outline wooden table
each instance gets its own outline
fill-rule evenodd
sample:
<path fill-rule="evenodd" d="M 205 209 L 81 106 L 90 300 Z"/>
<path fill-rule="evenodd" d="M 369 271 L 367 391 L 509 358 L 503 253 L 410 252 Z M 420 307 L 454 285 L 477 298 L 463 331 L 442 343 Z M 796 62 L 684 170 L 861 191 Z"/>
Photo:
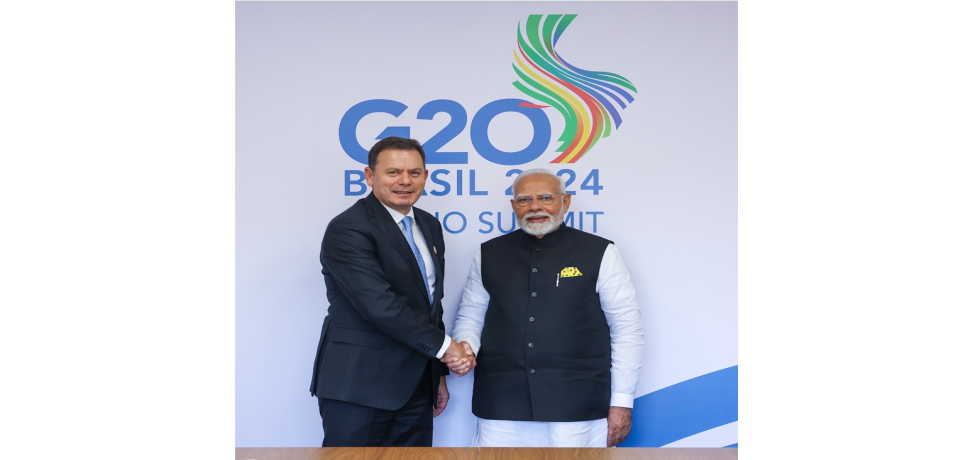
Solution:
<path fill-rule="evenodd" d="M 236 460 L 422 460 L 508 460 L 512 459 L 557 460 L 561 459 L 586 460 L 733 460 L 738 458 L 738 448 L 612 448 L 608 449 L 590 448 L 391 448 L 360 448 L 344 447 L 342 448 L 236 448 Z"/>

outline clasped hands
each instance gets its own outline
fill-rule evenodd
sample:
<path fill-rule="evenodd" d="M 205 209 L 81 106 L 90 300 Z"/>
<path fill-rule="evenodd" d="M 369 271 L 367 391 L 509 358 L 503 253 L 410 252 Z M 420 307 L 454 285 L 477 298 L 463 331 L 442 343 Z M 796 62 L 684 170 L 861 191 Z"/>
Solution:
<path fill-rule="evenodd" d="M 441 359 L 455 375 L 462 377 L 467 374 L 477 363 L 471 346 L 465 341 L 458 343 L 451 340 L 451 344 Z"/>

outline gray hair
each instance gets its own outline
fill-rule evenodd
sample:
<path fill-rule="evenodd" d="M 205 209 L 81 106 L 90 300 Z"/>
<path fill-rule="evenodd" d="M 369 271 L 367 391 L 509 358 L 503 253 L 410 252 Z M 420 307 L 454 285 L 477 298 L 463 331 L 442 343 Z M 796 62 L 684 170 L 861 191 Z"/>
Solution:
<path fill-rule="evenodd" d="M 559 182 L 560 194 L 564 194 L 566 192 L 564 181 L 550 170 L 542 168 L 537 168 L 526 170 L 519 174 L 514 180 L 512 186 L 512 194 L 515 198 L 517 194 L 516 189 L 517 183 L 523 178 L 536 175 L 545 175 L 553 177 Z"/>

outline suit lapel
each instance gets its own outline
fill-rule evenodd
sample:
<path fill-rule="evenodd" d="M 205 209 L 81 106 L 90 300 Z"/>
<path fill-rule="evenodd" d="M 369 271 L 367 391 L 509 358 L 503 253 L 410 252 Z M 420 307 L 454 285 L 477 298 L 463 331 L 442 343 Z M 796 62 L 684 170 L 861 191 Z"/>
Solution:
<path fill-rule="evenodd" d="M 442 267 L 439 266 L 439 255 L 432 251 L 436 244 L 436 236 L 435 232 L 429 224 L 423 219 L 415 219 L 417 220 L 422 231 L 422 235 L 425 239 L 426 247 L 422 249 L 429 253 L 429 255 L 432 259 L 432 265 L 435 265 L 436 269 L 436 283 L 437 285 L 442 278 Z M 418 216 L 418 207 L 415 210 L 415 215 Z"/>
<path fill-rule="evenodd" d="M 439 263 L 439 255 L 434 253 L 434 249 L 436 240 L 436 234 L 433 228 L 423 219 L 416 219 L 422 232 L 424 238 L 426 242 L 426 247 L 420 249 L 428 252 L 435 268 L 435 287 L 433 295 L 433 298 L 436 298 L 436 294 L 439 294 L 444 274 L 442 268 Z M 419 216 L 417 207 L 415 215 Z"/>
<path fill-rule="evenodd" d="M 426 284 L 423 278 L 417 262 L 404 234 L 401 229 L 399 224 L 395 223 L 391 216 L 378 199 L 371 192 L 367 198 L 369 213 L 373 224 L 397 250 L 400 256 L 404 258 L 411 268 L 413 279 L 423 295 L 428 299 Z"/>

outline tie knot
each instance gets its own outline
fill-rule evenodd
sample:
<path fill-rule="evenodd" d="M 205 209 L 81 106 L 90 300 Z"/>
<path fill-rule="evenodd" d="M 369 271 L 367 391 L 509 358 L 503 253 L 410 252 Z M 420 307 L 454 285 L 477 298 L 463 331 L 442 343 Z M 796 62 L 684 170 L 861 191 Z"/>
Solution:
<path fill-rule="evenodd" d="M 405 216 L 402 221 L 403 226 L 405 230 L 406 230 L 410 229 L 412 224 L 412 220 L 411 216 Z"/>

